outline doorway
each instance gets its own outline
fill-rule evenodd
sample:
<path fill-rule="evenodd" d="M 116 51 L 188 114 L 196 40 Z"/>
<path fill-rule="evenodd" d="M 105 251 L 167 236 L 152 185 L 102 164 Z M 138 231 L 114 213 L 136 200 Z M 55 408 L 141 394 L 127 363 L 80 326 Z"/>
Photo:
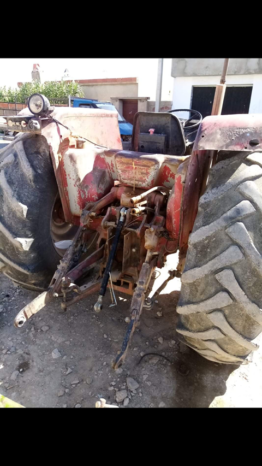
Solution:
<path fill-rule="evenodd" d="M 131 123 L 133 126 L 134 117 L 138 110 L 138 104 L 137 100 L 126 99 L 125 101 L 123 98 L 123 116 L 127 122 Z"/>

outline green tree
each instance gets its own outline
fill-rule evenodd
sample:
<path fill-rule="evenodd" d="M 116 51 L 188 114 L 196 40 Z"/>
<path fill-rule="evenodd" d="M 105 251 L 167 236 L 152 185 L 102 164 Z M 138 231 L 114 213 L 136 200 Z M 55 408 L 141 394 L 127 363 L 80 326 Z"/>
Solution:
<path fill-rule="evenodd" d="M 15 89 L 3 87 L 0 87 L 0 102 L 10 102 L 25 103 L 27 98 L 34 93 L 40 93 L 44 95 L 55 103 L 55 99 L 67 99 L 69 95 L 83 97 L 84 95 L 82 90 L 79 84 L 75 82 L 54 81 L 46 82 L 45 83 L 33 82 L 24 83 L 19 89 Z"/>

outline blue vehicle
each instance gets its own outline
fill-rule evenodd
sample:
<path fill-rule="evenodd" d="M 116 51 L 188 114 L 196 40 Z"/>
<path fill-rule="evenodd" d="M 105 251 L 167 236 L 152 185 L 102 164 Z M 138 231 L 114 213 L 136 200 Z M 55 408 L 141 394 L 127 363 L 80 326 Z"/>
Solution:
<path fill-rule="evenodd" d="M 117 110 L 113 104 L 109 102 L 101 102 L 97 100 L 93 99 L 89 99 L 76 97 L 70 97 L 69 98 L 70 106 L 77 107 L 105 109 L 106 110 L 116 111 L 118 114 L 118 119 L 120 134 L 123 141 L 130 141 L 132 136 L 133 125 L 126 121 L 123 117 Z"/>

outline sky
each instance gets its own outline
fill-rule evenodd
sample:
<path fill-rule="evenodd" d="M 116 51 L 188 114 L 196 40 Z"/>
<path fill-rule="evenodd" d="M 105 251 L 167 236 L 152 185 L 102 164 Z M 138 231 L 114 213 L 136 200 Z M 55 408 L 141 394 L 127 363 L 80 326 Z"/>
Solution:
<path fill-rule="evenodd" d="M 34 63 L 38 63 L 42 69 L 42 81 L 61 80 L 65 70 L 68 69 L 69 73 L 69 79 L 92 79 L 107 78 L 138 77 L 138 92 L 140 97 L 149 97 L 151 101 L 156 99 L 156 85 L 157 79 L 158 59 L 60 59 L 36 59 L 0 59 L 0 87 L 4 86 L 8 87 L 17 88 L 17 82 L 22 82 L 31 81 L 31 73 Z M 172 59 L 164 59 L 164 63 L 162 87 L 162 100 L 172 100 L 173 78 L 171 78 L 171 65 Z"/>

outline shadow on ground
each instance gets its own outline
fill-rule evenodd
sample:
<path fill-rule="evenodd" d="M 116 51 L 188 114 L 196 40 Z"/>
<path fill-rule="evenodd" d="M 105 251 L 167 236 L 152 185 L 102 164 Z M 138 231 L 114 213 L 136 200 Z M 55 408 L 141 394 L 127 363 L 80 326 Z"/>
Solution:
<path fill-rule="evenodd" d="M 141 323 L 141 331 L 143 336 L 150 339 L 155 351 L 168 357 L 172 363 L 167 362 L 161 357 L 157 363 L 156 376 L 161 387 L 161 400 L 165 402 L 167 406 L 180 407 L 208 407 L 217 396 L 222 396 L 226 391 L 226 382 L 229 376 L 239 366 L 235 365 L 222 365 L 211 362 L 203 358 L 183 343 L 181 336 L 175 332 L 176 323 L 178 316 L 174 310 L 178 301 L 180 292 L 174 291 L 169 294 L 163 294 L 159 296 L 157 306 L 163 312 L 163 316 L 154 322 L 155 318 L 155 312 L 145 311 L 142 316 Z M 138 367 L 144 366 L 145 369 L 150 356 L 143 358 Z M 158 338 L 163 338 L 163 344 L 159 343 Z"/>

